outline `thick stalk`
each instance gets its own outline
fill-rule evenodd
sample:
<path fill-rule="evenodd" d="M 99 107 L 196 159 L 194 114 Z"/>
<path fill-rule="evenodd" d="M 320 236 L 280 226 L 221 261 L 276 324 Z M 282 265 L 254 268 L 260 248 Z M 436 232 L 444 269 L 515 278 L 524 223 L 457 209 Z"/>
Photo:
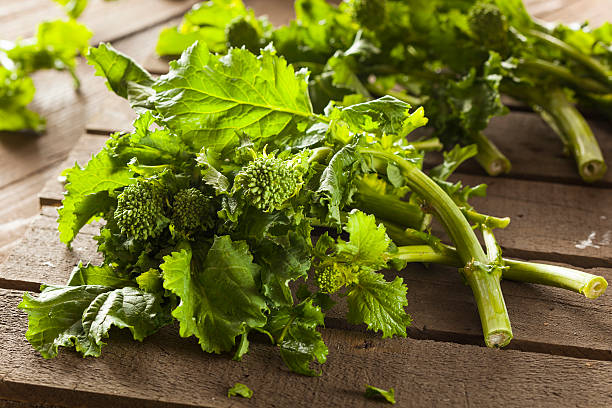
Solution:
<path fill-rule="evenodd" d="M 588 55 L 583 54 L 580 50 L 549 34 L 535 29 L 526 29 L 525 33 L 532 36 L 561 51 L 573 59 L 591 70 L 598 79 L 608 86 L 612 85 L 612 78 L 606 68 L 598 61 Z"/>
<path fill-rule="evenodd" d="M 501 270 L 497 268 L 487 268 L 490 264 L 473 230 L 461 211 L 447 194 L 432 180 L 415 166 L 395 155 L 390 153 L 362 147 L 361 153 L 384 159 L 397 165 L 404 176 L 409 187 L 428 202 L 453 241 L 457 246 L 457 251 L 463 267 L 463 273 L 473 292 L 480 316 L 486 345 L 490 347 L 501 347 L 507 345 L 513 337 L 508 315 L 500 286 Z"/>
<path fill-rule="evenodd" d="M 475 158 L 482 167 L 489 175 L 494 176 L 507 173 L 511 170 L 511 164 L 507 157 L 481 132 L 479 132 L 471 138 L 477 146 L 478 152 Z"/>
<path fill-rule="evenodd" d="M 573 269 L 554 265 L 521 261 L 504 258 L 504 262 L 506 266 L 502 272 L 502 278 L 520 282 L 539 284 L 561 288 L 581 294 L 590 299 L 595 299 L 606 291 L 608 284 L 603 277 Z M 441 250 L 437 250 L 428 245 L 410 245 L 398 247 L 397 258 L 409 262 L 436 263 L 460 268 L 461 262 L 455 249 L 449 246 L 443 246 Z"/>
<path fill-rule="evenodd" d="M 425 216 L 424 212 L 417 206 L 401 200 L 397 197 L 385 194 L 380 194 L 375 191 L 362 182 L 359 186 L 358 192 L 355 196 L 355 207 L 367 213 L 373 214 L 375 217 L 390 221 L 398 219 L 402 220 L 402 225 L 418 230 L 423 230 Z"/>
<path fill-rule="evenodd" d="M 435 138 L 431 138 L 417 141 L 412 141 L 408 143 L 417 150 L 429 152 L 430 151 L 439 151 L 443 149 L 443 145 L 438 138 L 434 137 Z"/>
<path fill-rule="evenodd" d="M 546 99 L 543 94 L 539 99 L 541 110 L 541 115 L 559 135 L 566 144 L 575 158 L 578 168 L 579 173 L 583 179 L 588 182 L 593 182 L 601 178 L 605 174 L 607 167 L 598 143 L 592 131 L 583 116 L 567 98 L 564 93 L 560 88 L 554 88 L 548 92 Z"/>

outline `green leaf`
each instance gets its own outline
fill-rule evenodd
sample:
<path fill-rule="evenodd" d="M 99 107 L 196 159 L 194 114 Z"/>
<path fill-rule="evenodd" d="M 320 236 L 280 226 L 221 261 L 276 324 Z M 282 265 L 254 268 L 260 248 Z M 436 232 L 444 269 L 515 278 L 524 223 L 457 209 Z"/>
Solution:
<path fill-rule="evenodd" d="M 274 338 L 280 349 L 281 356 L 286 365 L 293 371 L 300 374 L 311 376 L 317 376 L 321 373 L 310 368 L 311 363 L 315 361 L 322 364 L 327 360 L 328 348 L 323 341 L 320 334 L 315 328 L 324 324 L 324 315 L 318 306 L 314 306 L 311 300 L 307 300 L 294 307 L 283 307 L 273 310 L 269 317 L 266 329 Z"/>
<path fill-rule="evenodd" d="M 99 356 L 106 337 L 111 326 L 130 329 L 135 339 L 141 341 L 147 336 L 155 332 L 168 322 L 168 317 L 163 311 L 157 297 L 140 291 L 136 288 L 128 287 L 117 289 L 105 286 L 93 285 L 81 286 L 43 286 L 40 294 L 35 297 L 26 292 L 19 308 L 27 312 L 29 325 L 25 336 L 35 349 L 39 351 L 44 358 L 52 358 L 58 355 L 58 347 L 74 347 L 85 356 Z"/>
<path fill-rule="evenodd" d="M 262 292 L 266 297 L 270 301 L 276 306 L 293 304 L 293 298 L 289 284 L 290 282 L 306 276 L 310 266 L 310 252 L 305 241 L 293 233 L 289 234 L 290 243 L 287 249 L 275 244 L 268 240 L 264 241 L 263 244 L 257 247 L 257 261 L 262 267 L 261 275 L 262 287 Z"/>
<path fill-rule="evenodd" d="M 320 184 L 316 192 L 318 200 L 328 211 L 327 217 L 331 222 L 339 225 L 341 223 L 340 216 L 340 210 L 350 199 L 355 189 L 352 183 L 353 173 L 360 160 L 360 156 L 354 144 L 350 144 L 343 147 L 333 156 L 328 165 L 324 170 L 320 179 Z"/>
<path fill-rule="evenodd" d="M 109 139 L 105 148 L 90 160 L 84 169 L 77 165 L 66 171 L 66 194 L 58 211 L 59 215 L 58 226 L 61 241 L 69 245 L 83 225 L 91 221 L 94 216 L 107 210 L 112 203 L 107 193 L 116 189 L 127 185 L 133 182 L 131 171 L 124 166 L 117 164 L 110 149 L 113 139 Z"/>
<path fill-rule="evenodd" d="M 87 54 L 88 63 L 96 68 L 96 75 L 101 76 L 106 78 L 108 88 L 120 96 L 129 100 L 133 104 L 143 104 L 148 96 L 153 93 L 150 88 L 153 84 L 153 79 L 149 73 L 137 63 L 129 57 L 118 51 L 109 44 L 101 43 L 97 48 L 91 47 Z"/>
<path fill-rule="evenodd" d="M 194 5 L 192 9 L 184 15 L 184 19 L 180 26 L 165 28 L 160 34 L 156 48 L 156 52 L 160 55 L 178 56 L 196 41 L 204 42 L 212 52 L 222 53 L 226 51 L 226 26 L 237 17 L 246 15 L 247 11 L 241 0 L 212 0 Z"/>
<path fill-rule="evenodd" d="M 455 145 L 452 150 L 443 153 L 444 157 L 444 161 L 429 172 L 429 176 L 441 180 L 445 180 L 465 161 L 475 156 L 478 152 L 478 148 L 476 144 L 462 147 L 459 145 Z"/>
<path fill-rule="evenodd" d="M 180 305 L 171 313 L 180 323 L 180 333 L 182 337 L 196 336 L 203 350 L 217 353 L 230 350 L 235 344 L 235 338 L 247 332 L 249 328 L 263 327 L 267 321 L 263 312 L 267 310 L 264 298 L 260 295 L 256 282 L 260 268 L 252 262 L 252 257 L 245 242 L 232 242 L 229 236 L 215 237 L 214 242 L 202 264 L 192 266 L 192 250 L 183 249 L 164 257 L 164 261 L 161 265 L 164 281 L 164 287 L 180 297 Z"/>
<path fill-rule="evenodd" d="M 337 251 L 350 256 L 352 262 L 360 266 L 364 265 L 381 266 L 385 264 L 383 257 L 388 248 L 391 241 L 387 235 L 386 230 L 383 224 L 377 225 L 374 215 L 368 215 L 360 211 L 354 211 L 349 216 L 344 230 L 349 233 L 349 242 L 340 241 L 337 245 Z"/>
<path fill-rule="evenodd" d="M 350 323 L 357 324 L 366 323 L 369 329 L 376 332 L 381 330 L 384 338 L 396 335 L 406 337 L 406 329 L 411 323 L 411 319 L 404 309 L 407 305 L 406 293 L 407 289 L 402 278 L 397 277 L 391 282 L 387 282 L 381 274 L 373 272 L 365 271 L 359 274 L 357 284 L 350 288 L 347 294 L 348 311 L 347 319 Z"/>
<path fill-rule="evenodd" d="M 82 262 L 80 262 L 73 270 L 68 281 L 67 286 L 73 286 L 94 285 L 105 286 L 114 288 L 133 287 L 137 285 L 130 279 L 119 275 L 116 269 L 108 265 L 97 266 L 89 264 L 83 266 Z"/>
<path fill-rule="evenodd" d="M 143 273 L 136 278 L 137 283 L 139 288 L 146 292 L 151 293 L 157 293 L 163 290 L 163 281 L 162 276 L 159 270 L 155 269 L 150 269 Z"/>
<path fill-rule="evenodd" d="M 234 396 L 241 396 L 241 397 L 250 399 L 253 395 L 253 391 L 247 386 L 241 383 L 236 383 L 234 386 L 229 389 L 227 394 L 228 398 Z"/>
<path fill-rule="evenodd" d="M 364 131 L 374 133 L 400 134 L 404 121 L 410 116 L 409 111 L 410 105 L 392 96 L 387 95 L 377 99 L 338 109 L 340 118 L 348 124 L 350 129 L 354 132 Z"/>
<path fill-rule="evenodd" d="M 373 387 L 375 386 L 366 385 L 365 396 L 372 399 L 383 399 L 392 404 L 396 403 L 395 397 L 395 393 L 394 388 L 390 388 L 388 391 L 381 388 Z"/>
<path fill-rule="evenodd" d="M 285 129 L 312 116 L 312 109 L 307 92 L 307 75 L 305 71 L 294 72 L 293 67 L 288 65 L 284 59 L 276 56 L 271 49 L 262 50 L 262 55 L 258 57 L 243 49 L 231 49 L 226 56 L 212 55 L 204 44 L 196 43 L 183 53 L 180 59 L 171 63 L 169 74 L 163 76 L 153 85 L 157 93 L 152 100 L 163 123 L 179 134 L 187 144 L 198 150 L 205 146 L 226 146 L 231 140 L 237 140 L 236 131 L 245 131 L 253 140 L 270 138 L 280 133 Z"/>

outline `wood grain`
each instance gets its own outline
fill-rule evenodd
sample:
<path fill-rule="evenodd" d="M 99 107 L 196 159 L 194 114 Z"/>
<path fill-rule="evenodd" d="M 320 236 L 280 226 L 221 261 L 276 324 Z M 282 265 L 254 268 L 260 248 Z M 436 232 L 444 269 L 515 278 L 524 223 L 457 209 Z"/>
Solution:
<path fill-rule="evenodd" d="M 323 336 L 330 350 L 321 378 L 311 378 L 287 373 L 273 346 L 255 340 L 249 353 L 242 362 L 231 361 L 228 356 L 205 355 L 193 339 L 180 339 L 175 327 L 168 327 L 141 343 L 130 340 L 125 331 L 114 331 L 101 357 L 97 359 L 82 359 L 74 353 L 65 351 L 55 360 L 45 361 L 24 341 L 25 315 L 14 310 L 21 297 L 21 292 L 1 290 L 0 295 L 0 382 L 0 397 L 7 399 L 71 406 L 104 407 L 244 406 L 313 407 L 378 406 L 378 402 L 365 400 L 362 393 L 366 384 L 396 388 L 399 407 L 443 406 L 487 406 L 501 398 L 505 407 L 609 406 L 612 402 L 611 363 L 505 350 L 501 351 L 449 343 L 400 339 L 382 340 L 375 335 L 324 329 Z M 252 400 L 226 399 L 227 389 L 237 381 L 248 384 L 255 392 Z"/>
<path fill-rule="evenodd" d="M 132 0 L 120 2 L 97 0 L 90 0 L 88 6 L 78 20 L 87 26 L 94 34 L 90 44 L 97 44 L 103 41 L 114 41 L 158 24 L 163 23 L 174 17 L 184 14 L 198 0 Z M 52 1 L 46 0 L 3 0 L 0 10 L 0 39 L 14 40 L 20 37 L 24 38 L 34 36 L 37 24 L 41 22 L 65 17 L 65 12 Z"/>

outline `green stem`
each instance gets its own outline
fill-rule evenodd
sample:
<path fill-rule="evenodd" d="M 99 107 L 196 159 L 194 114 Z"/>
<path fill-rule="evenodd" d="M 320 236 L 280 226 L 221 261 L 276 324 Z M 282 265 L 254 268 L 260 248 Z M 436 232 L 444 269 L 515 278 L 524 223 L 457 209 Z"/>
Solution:
<path fill-rule="evenodd" d="M 355 196 L 355 207 L 367 213 L 373 214 L 375 217 L 390 221 L 397 219 L 402 220 L 402 224 L 410 228 L 421 230 L 423 226 L 425 215 L 421 209 L 417 206 L 401 200 L 397 197 L 385 194 L 379 194 L 362 181 L 358 187 L 358 192 Z"/>
<path fill-rule="evenodd" d="M 428 202 L 457 247 L 457 251 L 463 266 L 463 273 L 474 294 L 481 320 L 486 345 L 490 347 L 501 347 L 507 345 L 513 337 L 508 315 L 500 286 L 501 268 L 487 268 L 489 261 L 469 223 L 450 197 L 430 178 L 414 165 L 391 153 L 368 148 L 361 148 L 361 153 L 384 159 L 397 165 L 404 176 L 409 187 Z"/>
<path fill-rule="evenodd" d="M 573 88 L 579 91 L 588 93 L 605 94 L 610 93 L 612 89 L 611 85 L 605 85 L 590 78 L 582 78 L 577 76 L 569 69 L 563 66 L 541 59 L 526 59 L 519 62 L 519 69 L 523 69 L 548 76 L 554 76 L 569 84 L 571 84 Z"/>
<path fill-rule="evenodd" d="M 500 218 L 492 216 L 481 214 L 475 211 L 462 208 L 462 212 L 469 222 L 474 224 L 478 224 L 483 225 L 489 228 L 494 229 L 500 228 L 501 229 L 505 228 L 509 225 L 510 221 L 509 217 Z"/>
<path fill-rule="evenodd" d="M 487 173 L 492 176 L 496 176 L 502 174 L 509 173 L 511 169 L 511 164 L 509 160 L 482 132 L 479 132 L 471 138 L 478 148 L 478 152 L 475 158 Z"/>
<path fill-rule="evenodd" d="M 596 76 L 600 80 L 606 85 L 608 86 L 612 85 L 612 78 L 606 67 L 593 58 L 588 55 L 584 54 L 578 49 L 557 38 L 550 34 L 534 29 L 525 29 L 525 34 L 530 35 L 561 51 L 567 55 L 591 70 Z"/>
<path fill-rule="evenodd" d="M 437 137 L 432 138 L 418 141 L 409 142 L 409 144 L 417 150 L 426 151 L 426 152 L 431 151 L 439 151 L 443 149 L 443 145 Z"/>
<path fill-rule="evenodd" d="M 586 182 L 593 182 L 604 176 L 607 167 L 598 143 L 592 131 L 583 116 L 567 98 L 561 88 L 555 88 L 538 98 L 540 113 L 562 139 L 575 158 L 579 173 Z"/>
<path fill-rule="evenodd" d="M 595 299 L 606 291 L 608 284 L 603 277 L 573 269 L 554 265 L 521 261 L 504 258 L 505 267 L 501 278 L 521 282 L 539 284 L 561 288 L 581 294 L 590 299 Z M 397 258 L 409 262 L 436 263 L 460 268 L 461 264 L 455 249 L 449 246 L 443 246 L 442 252 L 428 245 L 410 245 L 398 247 Z"/>

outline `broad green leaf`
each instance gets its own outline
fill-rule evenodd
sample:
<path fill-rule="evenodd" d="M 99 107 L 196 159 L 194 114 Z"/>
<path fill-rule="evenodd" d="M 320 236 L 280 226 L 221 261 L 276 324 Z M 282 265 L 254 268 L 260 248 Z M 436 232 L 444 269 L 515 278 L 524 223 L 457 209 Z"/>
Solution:
<path fill-rule="evenodd" d="M 294 72 L 293 67 L 288 65 L 284 59 L 275 55 L 272 49 L 263 50 L 260 58 L 243 49 L 231 49 L 226 56 L 212 55 L 204 44 L 196 43 L 182 54 L 180 59 L 171 63 L 170 72 L 159 79 L 153 87 L 158 92 L 152 99 L 162 122 L 175 132 L 181 134 L 185 142 L 198 150 L 204 146 L 224 146 L 237 138 L 236 132 L 243 131 L 254 140 L 272 138 L 288 127 L 311 117 L 312 111 L 307 91 L 307 75 L 305 71 Z"/>
<path fill-rule="evenodd" d="M 307 300 L 294 307 L 282 307 L 271 312 L 266 329 L 274 338 L 280 349 L 281 356 L 288 367 L 293 371 L 300 374 L 312 376 L 320 375 L 320 371 L 313 370 L 310 366 L 315 361 L 322 364 L 327 360 L 328 349 L 316 328 L 324 324 L 324 316 L 319 307 L 312 304 L 312 300 Z"/>
<path fill-rule="evenodd" d="M 127 167 L 116 164 L 109 146 L 114 140 L 110 139 L 105 148 L 90 160 L 84 169 L 77 165 L 66 171 L 66 187 L 67 192 L 58 211 L 59 215 L 58 226 L 61 241 L 69 245 L 82 227 L 98 214 L 107 210 L 111 204 L 107 193 L 132 183 L 132 173 Z"/>
<path fill-rule="evenodd" d="M 381 266 L 385 264 L 383 257 L 388 248 L 391 241 L 387 235 L 385 227 L 381 224 L 377 225 L 374 215 L 368 215 L 360 211 L 354 211 L 349 216 L 344 230 L 349 233 L 349 242 L 340 241 L 337 245 L 337 251 L 349 255 L 354 263 L 358 265 L 364 265 Z"/>
<path fill-rule="evenodd" d="M 120 96 L 129 100 L 133 105 L 136 104 L 140 105 L 145 103 L 146 99 L 152 92 L 150 89 L 154 81 L 150 74 L 142 67 L 132 59 L 115 49 L 109 44 L 101 43 L 97 48 L 90 47 L 87 56 L 88 62 L 96 68 L 96 75 L 101 76 L 106 78 L 108 88 Z"/>
<path fill-rule="evenodd" d="M 406 336 L 406 329 L 411 323 L 411 319 L 404 309 L 407 305 L 406 293 L 407 289 L 402 278 L 397 277 L 391 282 L 387 282 L 381 274 L 367 271 L 359 273 L 358 282 L 347 292 L 347 301 L 349 310 L 347 314 L 347 319 L 350 323 L 357 324 L 366 323 L 369 329 L 376 332 L 380 330 L 383 334 L 383 338 L 392 337 L 393 335 Z"/>
<path fill-rule="evenodd" d="M 80 262 L 73 270 L 67 284 L 69 286 L 75 286 L 92 285 L 105 286 L 115 288 L 120 288 L 137 285 L 132 280 L 124 276 L 120 276 L 114 268 L 109 265 L 96 266 L 90 264 L 84 265 Z"/>
<path fill-rule="evenodd" d="M 166 324 L 168 320 L 160 305 L 157 297 L 140 291 L 136 288 L 128 287 L 120 289 L 96 285 L 87 285 L 83 286 L 43 286 L 40 295 L 34 296 L 26 292 L 19 308 L 27 312 L 29 325 L 25 336 L 35 349 L 39 351 L 44 358 L 52 358 L 57 355 L 59 347 L 73 347 L 85 356 L 99 356 L 106 337 L 111 326 L 130 329 L 135 340 L 142 340 Z"/>
<path fill-rule="evenodd" d="M 395 393 L 394 388 L 390 388 L 388 391 L 384 389 L 368 385 L 366 385 L 365 396 L 372 399 L 383 399 L 392 404 L 396 403 L 395 397 Z"/>
<path fill-rule="evenodd" d="M 182 337 L 196 336 L 204 351 L 217 353 L 230 350 L 235 344 L 235 337 L 246 333 L 251 328 L 263 327 L 267 321 L 263 312 L 267 310 L 265 300 L 259 293 L 256 281 L 260 268 L 252 262 L 252 257 L 245 242 L 232 242 L 229 236 L 216 237 L 204 262 L 192 268 L 192 250 L 183 249 L 165 257 L 161 265 L 164 281 L 164 287 L 180 297 L 180 305 L 171 313 L 180 323 L 180 333 Z"/>
<path fill-rule="evenodd" d="M 151 293 L 157 293 L 163 289 L 163 281 L 162 276 L 160 271 L 156 269 L 150 269 L 143 273 L 136 278 L 136 282 L 139 288 L 146 292 Z"/>

